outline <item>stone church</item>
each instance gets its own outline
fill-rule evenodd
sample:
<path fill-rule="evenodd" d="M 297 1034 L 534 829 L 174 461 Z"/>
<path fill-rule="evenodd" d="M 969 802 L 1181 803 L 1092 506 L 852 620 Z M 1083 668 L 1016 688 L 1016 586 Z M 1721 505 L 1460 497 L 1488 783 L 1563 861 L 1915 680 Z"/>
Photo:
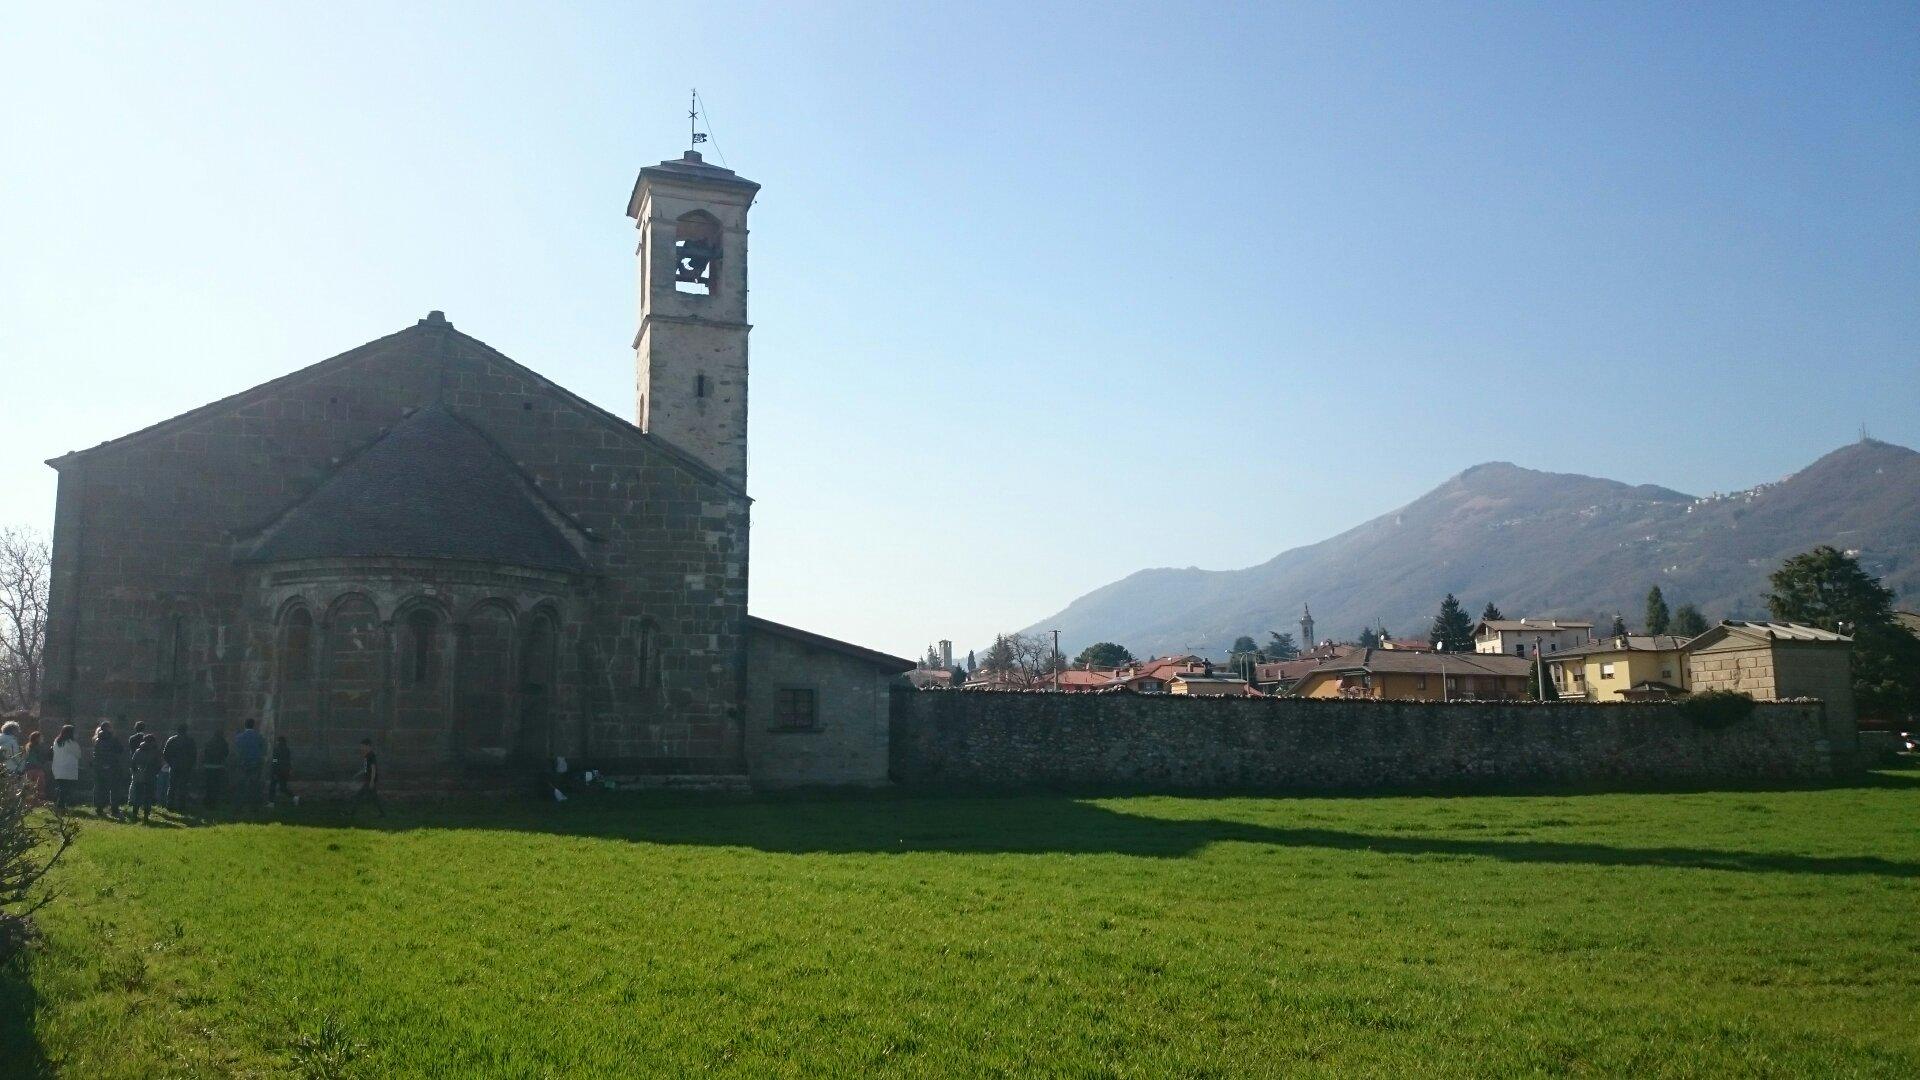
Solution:
<path fill-rule="evenodd" d="M 409 787 L 475 787 L 549 768 L 553 758 L 630 777 L 750 778 L 757 785 L 885 782 L 890 685 L 912 662 L 749 615 L 747 216 L 759 186 L 692 153 L 641 170 L 626 209 L 640 233 L 636 422 L 606 412 L 459 330 L 438 311 L 397 332 L 132 434 L 49 461 L 59 474 L 45 712 L 51 721 L 144 720 L 231 733 L 248 717 L 291 742 L 299 778 L 319 782 L 350 777 L 360 738 L 374 737 L 387 775 Z"/>

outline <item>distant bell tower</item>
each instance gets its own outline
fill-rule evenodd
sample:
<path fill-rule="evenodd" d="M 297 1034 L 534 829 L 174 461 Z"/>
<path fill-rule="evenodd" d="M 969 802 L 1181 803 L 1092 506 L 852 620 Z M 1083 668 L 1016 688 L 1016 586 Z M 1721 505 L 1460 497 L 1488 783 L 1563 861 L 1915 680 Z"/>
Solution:
<path fill-rule="evenodd" d="M 627 209 L 639 232 L 639 328 L 634 342 L 637 366 L 637 426 L 686 451 L 744 487 L 747 467 L 748 324 L 747 319 L 747 213 L 760 186 L 706 161 L 691 149 L 681 158 L 641 169 Z"/>
<path fill-rule="evenodd" d="M 1300 621 L 1300 626 L 1302 638 L 1301 643 L 1302 652 L 1310 651 L 1316 644 L 1314 637 L 1314 622 L 1310 609 L 1310 605 L 1303 604 L 1303 615 Z"/>

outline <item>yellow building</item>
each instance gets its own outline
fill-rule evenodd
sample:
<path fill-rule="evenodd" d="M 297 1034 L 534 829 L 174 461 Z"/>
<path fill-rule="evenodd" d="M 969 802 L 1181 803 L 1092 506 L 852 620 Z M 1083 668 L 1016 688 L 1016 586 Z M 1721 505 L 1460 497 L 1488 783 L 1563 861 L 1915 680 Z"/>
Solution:
<path fill-rule="evenodd" d="M 1414 652 L 1401 650 L 1360 649 L 1332 660 L 1302 676 L 1290 692 L 1296 697 L 1418 701 L 1474 700 L 1521 700 L 1531 698 L 1531 662 L 1523 657 L 1478 653 Z"/>
<path fill-rule="evenodd" d="M 1686 639 L 1670 635 L 1624 635 L 1605 639 L 1545 658 L 1549 675 L 1561 699 L 1596 701 L 1642 700 L 1679 696 L 1689 690 L 1684 653 Z"/>

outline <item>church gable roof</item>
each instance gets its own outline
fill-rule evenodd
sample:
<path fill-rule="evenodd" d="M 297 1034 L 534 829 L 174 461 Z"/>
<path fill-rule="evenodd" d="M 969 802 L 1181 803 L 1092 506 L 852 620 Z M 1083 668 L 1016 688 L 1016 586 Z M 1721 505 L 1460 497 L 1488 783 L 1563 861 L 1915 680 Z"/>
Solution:
<path fill-rule="evenodd" d="M 249 563 L 351 557 L 443 559 L 495 563 L 578 574 L 588 572 L 587 564 L 516 468 L 484 435 L 437 403 L 419 410 L 336 468 L 314 491 L 261 532 L 241 558 Z"/>
<path fill-rule="evenodd" d="M 592 423 L 624 440 L 652 451 L 699 477 L 745 499 L 744 487 L 679 447 L 643 432 L 635 425 L 565 389 L 481 341 L 456 329 L 436 310 L 412 326 L 308 366 L 112 440 L 47 460 L 55 468 L 110 451 L 136 446 L 152 438 L 190 428 L 194 423 L 236 412 L 279 391 L 319 379 L 358 364 L 383 360 L 429 368 L 440 367 L 455 353 L 501 367 L 588 418 Z M 433 397 L 429 392 L 420 399 L 423 405 Z"/>

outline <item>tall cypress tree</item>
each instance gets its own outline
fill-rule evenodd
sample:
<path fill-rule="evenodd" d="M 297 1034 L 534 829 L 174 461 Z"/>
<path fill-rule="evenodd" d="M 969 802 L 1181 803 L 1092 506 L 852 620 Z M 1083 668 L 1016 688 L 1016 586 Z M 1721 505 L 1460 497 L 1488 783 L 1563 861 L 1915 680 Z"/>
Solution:
<path fill-rule="evenodd" d="M 1436 646 L 1452 652 L 1471 652 L 1473 648 L 1473 624 L 1454 595 L 1449 592 L 1444 598 L 1430 630 L 1430 639 Z"/>
<path fill-rule="evenodd" d="M 1659 586 L 1655 585 L 1651 588 L 1646 600 L 1645 622 L 1648 634 L 1656 635 L 1669 633 L 1671 621 L 1670 612 Z"/>
<path fill-rule="evenodd" d="M 1675 611 L 1672 618 L 1671 630 L 1677 636 L 1690 638 L 1706 632 L 1709 627 L 1708 622 L 1693 604 L 1682 604 Z"/>

